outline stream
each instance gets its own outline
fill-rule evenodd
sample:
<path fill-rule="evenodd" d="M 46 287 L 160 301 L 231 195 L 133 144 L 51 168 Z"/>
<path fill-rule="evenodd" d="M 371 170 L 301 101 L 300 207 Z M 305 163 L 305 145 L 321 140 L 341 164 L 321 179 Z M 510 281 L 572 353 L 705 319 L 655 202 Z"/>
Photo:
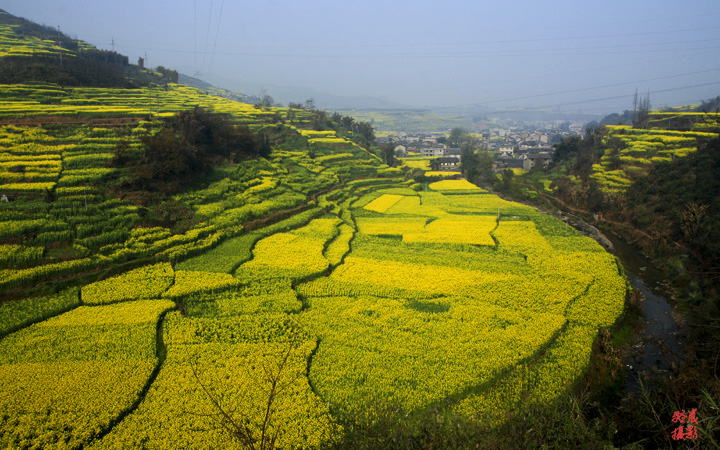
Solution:
<path fill-rule="evenodd" d="M 615 248 L 615 254 L 623 264 L 629 281 L 640 294 L 638 306 L 641 312 L 641 326 L 632 343 L 632 348 L 623 361 L 626 369 L 626 393 L 635 393 L 640 391 L 640 378 L 642 373 L 657 373 L 666 374 L 672 371 L 673 366 L 684 359 L 680 345 L 680 335 L 677 323 L 673 316 L 673 308 L 668 300 L 672 295 L 665 285 L 667 283 L 665 275 L 653 265 L 651 261 L 618 236 L 609 233 L 605 236 L 612 242 Z"/>

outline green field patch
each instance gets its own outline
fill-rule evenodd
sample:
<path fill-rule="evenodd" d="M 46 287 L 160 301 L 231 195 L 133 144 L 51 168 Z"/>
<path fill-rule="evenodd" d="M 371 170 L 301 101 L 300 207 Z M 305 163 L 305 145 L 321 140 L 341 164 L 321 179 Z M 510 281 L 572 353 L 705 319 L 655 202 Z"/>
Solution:
<path fill-rule="evenodd" d="M 264 236 L 258 233 L 250 233 L 245 235 L 229 239 L 216 247 L 198 256 L 191 258 L 180 263 L 175 266 L 177 270 L 200 271 L 226 273 L 231 273 L 241 264 L 252 258 L 252 249 L 256 242 Z"/>
<path fill-rule="evenodd" d="M 175 279 L 174 283 L 168 290 L 164 292 L 163 297 L 173 299 L 181 299 L 188 296 L 206 292 L 218 292 L 239 287 L 240 282 L 231 275 L 224 273 L 206 272 L 200 271 L 179 270 L 175 272 Z"/>
<path fill-rule="evenodd" d="M 105 304 L 147 298 L 159 298 L 174 282 L 175 274 L 169 263 L 161 263 L 155 265 L 138 268 L 118 276 L 84 286 L 81 291 L 83 303 L 88 304 Z"/>
<path fill-rule="evenodd" d="M 8 301 L 0 304 L 0 337 L 24 327 L 64 312 L 77 306 L 80 304 L 78 288 L 71 288 L 59 293 L 40 297 L 32 297 L 23 299 Z"/>

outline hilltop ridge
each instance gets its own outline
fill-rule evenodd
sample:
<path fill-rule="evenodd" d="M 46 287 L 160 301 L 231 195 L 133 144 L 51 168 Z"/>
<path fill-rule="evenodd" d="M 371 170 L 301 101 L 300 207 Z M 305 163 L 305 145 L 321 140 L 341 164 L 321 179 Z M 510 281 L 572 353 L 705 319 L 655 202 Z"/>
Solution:
<path fill-rule="evenodd" d="M 84 41 L 72 38 L 51 27 L 36 24 L 0 10 L 0 59 L 2 66 L 0 73 L 0 84 L 12 84 L 33 82 L 40 83 L 52 83 L 64 86 L 109 87 L 135 88 L 171 82 L 177 82 L 178 72 L 162 67 L 155 68 L 153 72 L 144 68 L 141 60 L 138 65 L 131 64 L 126 56 L 114 51 L 101 50 Z"/>

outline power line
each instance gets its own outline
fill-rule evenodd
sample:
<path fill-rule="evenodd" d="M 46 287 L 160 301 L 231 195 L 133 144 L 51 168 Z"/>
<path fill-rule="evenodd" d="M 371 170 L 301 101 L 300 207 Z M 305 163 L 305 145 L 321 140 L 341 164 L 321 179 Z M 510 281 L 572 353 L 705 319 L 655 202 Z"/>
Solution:
<path fill-rule="evenodd" d="M 197 0 L 194 0 L 193 5 L 194 3 L 194 67 L 195 71 L 194 72 L 194 76 L 198 76 L 198 72 L 197 55 L 198 54 L 197 47 Z"/>
<path fill-rule="evenodd" d="M 303 45 L 291 43 L 266 45 L 260 44 L 226 45 L 220 45 L 221 48 L 283 49 L 300 49 L 304 48 L 311 49 L 385 48 L 457 46 L 504 44 L 520 44 L 559 41 L 576 41 L 580 39 L 603 39 L 619 37 L 630 37 L 648 35 L 666 35 L 671 33 L 694 32 L 705 30 L 718 30 L 720 27 L 707 27 L 696 29 L 668 30 L 655 32 L 615 34 L 573 37 L 562 37 L 487 41 L 459 42 L 427 43 L 393 44 L 339 44 Z M 711 37 L 706 39 L 697 39 L 680 41 L 676 40 L 660 42 L 633 44 L 626 44 L 610 46 L 576 47 L 550 49 L 559 51 L 574 50 L 584 51 L 588 49 L 598 49 L 672 45 L 713 41 L 718 41 L 720 38 Z M 257 54 L 237 53 L 238 56 L 274 56 L 274 54 L 261 53 Z M 407 55 L 403 53 L 384 53 L 383 56 L 389 56 L 393 57 Z M 426 53 L 407 53 L 412 56 L 433 56 Z M 472 54 L 472 51 L 457 51 L 449 54 Z M 197 52 L 197 12 L 196 15 L 196 23 L 195 52 Z M 168 45 L 180 45 L 182 44 L 154 42 L 155 44 Z M 174 52 L 183 52 L 183 50 L 164 49 L 163 51 Z M 332 57 L 343 56 L 338 54 L 331 54 Z M 448 53 L 436 54 L 435 55 L 447 55 Z M 232 55 L 233 53 L 224 52 L 228 55 Z M 276 56 L 285 56 L 283 53 Z M 538 52 L 534 48 L 532 52 Z M 479 53 L 490 53 L 486 51 Z M 308 55 L 297 55 L 303 57 Z M 217 47 L 217 40 L 214 46 Z M 144 42 L 134 41 L 144 44 Z"/>
<path fill-rule="evenodd" d="M 636 59 L 629 63 L 617 64 L 611 65 L 605 64 L 595 67 L 585 67 L 576 70 L 548 73 L 537 75 L 509 78 L 505 78 L 488 83 L 486 81 L 482 86 L 487 86 L 520 82 L 529 80 L 547 78 L 551 77 L 555 78 L 572 74 L 591 72 L 596 73 L 599 71 L 605 71 L 637 65 L 644 65 L 661 61 L 665 62 L 668 58 L 663 58 L 641 59 Z M 446 91 L 453 91 L 477 87 L 477 83 L 458 86 L 445 87 L 436 89 L 427 89 L 399 92 L 395 92 L 389 97 L 399 97 L 411 95 L 415 95 Z M 682 57 L 694 57 L 705 53 L 700 52 L 686 53 Z"/>
<path fill-rule="evenodd" d="M 484 101 L 482 104 L 497 103 L 520 100 L 526 100 L 536 98 L 574 93 L 600 89 L 630 85 L 673 78 L 720 71 L 720 67 L 719 68 L 711 69 L 680 74 L 664 76 L 641 80 L 618 83 L 592 87 L 582 88 L 570 90 L 555 92 L 518 97 Z"/>
<path fill-rule="evenodd" d="M 515 109 L 501 110 L 485 112 L 485 114 L 492 114 L 516 112 L 545 110 L 545 109 L 591 103 L 628 98 L 634 97 L 634 94 L 620 95 L 560 103 L 522 109 Z M 720 85 L 720 81 L 663 89 L 652 91 L 648 91 L 648 95 L 670 92 L 714 85 Z M 424 108 L 431 111 L 478 106 L 482 107 L 485 103 L 474 103 L 472 104 L 466 104 L 451 106 L 428 108 Z M 533 98 L 534 96 L 519 97 L 518 100 Z"/>
<path fill-rule="evenodd" d="M 617 51 L 588 52 L 578 48 L 571 54 L 562 49 L 553 49 L 554 53 L 542 52 L 538 50 L 526 50 L 516 52 L 512 51 L 494 52 L 479 52 L 439 53 L 432 54 L 424 53 L 416 53 L 394 54 L 389 53 L 379 54 L 353 54 L 339 53 L 317 54 L 283 53 L 255 53 L 233 52 L 216 52 L 215 54 L 227 56 L 258 57 L 291 58 L 352 59 L 383 59 L 406 58 L 421 58 L 425 59 L 434 58 L 449 58 L 516 57 L 561 56 L 593 56 L 617 54 L 671 53 L 694 51 L 720 50 L 720 46 L 703 47 L 668 49 L 656 49 Z M 176 50 L 155 48 L 150 50 L 171 53 L 190 53 L 190 50 Z M 136 49 L 139 47 L 125 46 L 127 48 Z"/>
<path fill-rule="evenodd" d="M 213 4 L 213 0 L 210 0 L 210 7 L 208 17 L 208 22 L 206 36 L 205 45 L 203 54 L 202 71 L 205 72 L 205 65 L 207 58 L 209 41 L 211 29 L 211 24 Z"/>
<path fill-rule="evenodd" d="M 213 48 L 210 60 L 210 65 L 208 70 L 210 73 L 212 66 L 217 46 L 217 43 L 219 34 L 220 26 L 224 4 L 224 0 L 221 1 L 220 9 L 220 13 L 219 13 L 217 26 L 215 39 L 214 42 Z"/>
<path fill-rule="evenodd" d="M 397 47 L 427 47 L 450 46 L 488 45 L 497 44 L 519 44 L 545 42 L 560 41 L 576 41 L 582 39 L 601 39 L 635 37 L 641 36 L 660 35 L 664 36 L 673 33 L 682 33 L 691 32 L 695 35 L 698 31 L 706 31 L 719 30 L 720 27 L 707 27 L 699 28 L 655 31 L 651 32 L 591 35 L 568 37 L 534 38 L 530 39 L 518 39 L 475 41 L 453 42 L 443 42 L 392 44 L 383 43 L 375 44 L 354 44 L 350 43 L 344 44 L 320 44 L 306 45 L 294 43 L 272 44 L 253 44 L 231 45 L 222 45 L 221 48 L 261 48 L 265 49 L 274 48 L 288 49 L 289 48 L 335 48 L 339 49 L 354 48 L 374 48 Z M 713 40 L 717 40 L 717 38 L 710 38 L 702 41 Z M 165 45 L 173 45 L 176 43 L 170 43 L 166 42 Z"/>

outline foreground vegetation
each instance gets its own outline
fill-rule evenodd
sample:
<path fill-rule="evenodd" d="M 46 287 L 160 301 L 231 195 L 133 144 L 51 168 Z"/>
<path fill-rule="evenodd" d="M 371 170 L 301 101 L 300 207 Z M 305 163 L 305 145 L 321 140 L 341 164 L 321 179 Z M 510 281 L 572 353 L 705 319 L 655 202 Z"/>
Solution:
<path fill-rule="evenodd" d="M 477 426 L 493 428 L 507 422 L 507 411 L 554 402 L 585 372 L 598 328 L 611 326 L 624 309 L 625 282 L 616 262 L 594 242 L 525 206 L 504 201 L 464 181 L 442 181 L 424 187 L 381 164 L 378 157 L 334 132 L 299 128 L 312 124 L 311 112 L 297 110 L 290 125 L 286 110 L 263 110 L 205 96 L 191 89 L 168 85 L 167 106 L 195 101 L 212 111 L 231 112 L 230 121 L 272 142 L 269 156 L 232 163 L 232 156 L 213 149 L 217 165 L 203 170 L 189 188 L 167 190 L 160 199 L 146 203 L 142 196 L 159 190 L 132 178 L 147 171 L 117 159 L 149 161 L 147 151 L 169 139 L 193 140 L 177 124 L 192 113 L 179 113 L 174 120 L 120 120 L 116 108 L 131 109 L 133 93 L 97 91 L 95 106 L 108 125 L 43 122 L 54 116 L 26 105 L 43 126 L 7 125 L 3 128 L 4 191 L 11 201 L 3 204 L 3 314 L 2 365 L 3 405 L 2 440 L 7 447 L 188 448 L 206 445 L 243 445 L 222 428 L 230 421 L 247 424 L 250 440 L 259 441 L 264 430 L 276 436 L 276 446 L 342 446 L 364 434 L 371 444 L 378 421 L 389 419 L 384 435 L 403 434 L 438 411 Z M 280 360 L 284 369 L 273 378 L 285 387 L 268 410 L 266 381 Z M 74 98 L 79 92 L 48 85 L 47 89 Z M 221 408 L 230 419 L 213 420 Z M 104 402 L 91 401 L 100 392 Z"/>
<path fill-rule="evenodd" d="M 218 412 L 202 388 L 206 385 L 237 422 L 250 424 L 254 440 L 263 420 L 266 399 L 263 368 L 272 367 L 291 343 L 292 353 L 282 378 L 287 387 L 276 400 L 271 430 L 279 432 L 278 447 L 341 445 L 342 437 L 372 428 L 386 408 L 411 421 L 438 408 L 474 424 L 503 424 L 507 412 L 526 403 L 544 405 L 562 395 L 587 367 L 597 328 L 612 325 L 623 309 L 625 283 L 613 258 L 592 241 L 529 208 L 501 200 L 465 182 L 446 181 L 430 185 L 428 192 L 416 192 L 401 180 L 392 178 L 349 181 L 340 197 L 274 224 L 222 242 L 211 250 L 175 264 L 161 263 L 143 267 L 50 297 L 18 299 L 3 305 L 18 311 L 14 321 L 27 324 L 1 341 L 3 346 L 3 384 L 9 392 L 22 388 L 30 397 L 5 403 L 4 444 L 19 447 L 65 442 L 70 449 L 84 442 L 92 448 L 190 448 L 201 443 L 239 445 L 209 418 Z M 87 399 L 108 388 L 82 384 L 77 363 L 108 362 L 118 369 L 134 370 L 137 379 L 127 379 L 127 389 L 97 406 L 106 413 L 81 419 L 35 402 L 65 405 L 60 411 L 85 411 Z M 34 377 L 30 364 L 73 387 L 54 392 L 52 401 L 44 397 L 47 380 Z M 50 321 L 34 314 L 32 306 L 58 303 L 58 310 L 76 307 Z M 145 372 L 138 372 L 135 351 L 145 359 Z M 47 351 L 32 346 L 39 340 L 48 340 Z M 145 332 L 128 327 L 127 322 L 145 326 Z M 98 339 L 110 347 L 97 349 Z M 114 379 L 96 374 L 98 381 Z"/>

